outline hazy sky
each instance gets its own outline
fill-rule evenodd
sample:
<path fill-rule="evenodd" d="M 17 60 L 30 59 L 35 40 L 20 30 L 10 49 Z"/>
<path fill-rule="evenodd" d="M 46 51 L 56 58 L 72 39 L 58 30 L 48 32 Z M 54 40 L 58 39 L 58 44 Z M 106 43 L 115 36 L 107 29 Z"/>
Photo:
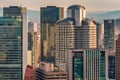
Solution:
<path fill-rule="evenodd" d="M 17 5 L 27 7 L 29 9 L 35 10 L 39 10 L 40 7 L 45 6 L 51 5 L 63 7 L 67 8 L 69 6 L 73 4 L 79 4 L 85 6 L 87 11 L 107 11 L 116 10 L 120 10 L 120 0 L 0 0 L 0 7 L 6 6 Z"/>

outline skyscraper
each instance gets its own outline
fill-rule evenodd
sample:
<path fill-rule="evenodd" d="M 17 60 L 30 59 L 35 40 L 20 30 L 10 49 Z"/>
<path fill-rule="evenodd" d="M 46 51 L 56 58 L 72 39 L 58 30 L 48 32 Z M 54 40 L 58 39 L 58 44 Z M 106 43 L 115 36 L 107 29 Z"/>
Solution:
<path fill-rule="evenodd" d="M 115 80 L 115 55 L 109 55 L 108 58 L 108 74 L 109 80 Z M 108 52 L 108 54 L 109 54 L 109 53 Z"/>
<path fill-rule="evenodd" d="M 115 20 L 104 20 L 104 47 L 105 49 L 109 49 L 113 51 L 114 51 L 115 47 Z"/>
<path fill-rule="evenodd" d="M 81 26 L 82 19 L 83 20 L 86 16 L 86 14 L 85 7 L 80 5 L 73 5 L 67 8 L 67 17 L 74 18 L 76 22 L 75 23 L 76 26 Z"/>
<path fill-rule="evenodd" d="M 2 45 L 1 48 L 1 55 L 4 57 L 1 57 L 0 62 L 0 64 L 3 66 L 0 66 L 0 79 L 3 80 L 9 80 L 7 79 L 14 80 L 22 80 L 24 77 L 27 64 L 27 16 L 26 12 L 27 12 L 26 8 L 19 7 L 15 6 L 9 6 L 11 7 L 7 7 L 3 8 L 3 13 L 4 17 L 2 18 L 0 18 L 0 26 L 1 30 L 0 28 L 1 37 L 0 40 L 1 38 L 0 44 Z M 10 18 L 7 18 L 8 17 Z M 5 47 L 2 47 L 3 46 Z"/>
<path fill-rule="evenodd" d="M 108 75 L 109 79 L 114 79 L 115 77 L 115 56 L 116 42 L 115 40 L 116 36 L 115 32 L 116 22 L 114 19 L 109 19 L 111 20 L 104 20 L 104 47 L 105 49 L 109 49 L 108 58 L 109 62 L 108 60 L 108 73 L 109 71 Z"/>
<path fill-rule="evenodd" d="M 66 18 L 62 20 L 61 20 L 56 23 L 55 36 L 56 34 L 55 39 L 55 45 L 56 59 L 56 65 L 62 70 L 66 70 L 66 56 L 67 58 L 66 54 L 66 50 L 70 48 L 74 48 L 74 43 L 73 43 L 75 39 L 74 38 L 74 28 L 75 20 L 71 18 Z"/>
<path fill-rule="evenodd" d="M 80 43 L 79 46 L 80 44 L 80 49 L 86 49 L 93 48 L 97 48 L 98 43 L 97 38 L 97 29 L 96 22 L 92 19 L 86 18 L 82 20 L 82 26 L 80 26 L 80 33 L 79 31 L 80 35 Z"/>
<path fill-rule="evenodd" d="M 55 36 L 56 34 L 55 39 L 55 43 L 56 59 L 56 64 L 60 69 L 65 70 L 66 70 L 66 59 L 67 55 L 66 54 L 66 50 L 71 48 L 72 50 L 72 48 L 79 49 L 97 48 L 97 29 L 95 21 L 94 21 L 91 19 L 86 18 L 82 20 L 82 26 L 76 26 L 75 23 L 76 22 L 75 19 L 71 18 L 67 17 L 69 18 L 66 18 L 57 22 L 56 25 Z"/>
<path fill-rule="evenodd" d="M 54 41 L 55 33 L 54 35 L 55 31 L 55 24 L 58 20 L 63 18 L 63 13 L 64 15 L 63 10 L 63 8 L 61 7 L 52 6 L 48 6 L 46 7 L 41 7 L 40 10 L 40 14 L 41 12 L 40 16 L 41 30 L 41 60 L 44 61 L 54 62 L 55 60 L 55 46 Z"/>
<path fill-rule="evenodd" d="M 0 54 L 1 52 L 0 62 L 1 66 L 0 67 L 0 79 L 3 80 L 9 80 L 7 79 L 14 80 L 22 80 L 22 76 L 24 76 L 25 66 L 26 64 L 23 57 L 25 57 L 26 52 L 25 54 L 23 51 L 23 40 L 22 42 L 23 38 L 22 40 L 23 35 L 22 30 L 23 27 L 22 26 L 21 18 L 0 18 L 0 34 L 1 32 L 0 43 L 1 47 L 0 48 L 1 49 Z"/>
<path fill-rule="evenodd" d="M 31 59 L 28 60 L 31 61 L 31 64 L 28 65 L 31 65 L 35 68 L 39 66 L 39 63 L 40 59 L 39 61 L 40 57 L 39 59 L 40 55 L 40 52 L 38 50 L 39 44 L 38 46 L 39 42 L 39 39 L 40 41 L 38 34 L 39 36 L 38 24 L 37 23 L 29 22 L 28 25 L 28 55 L 31 55 Z M 31 53 L 30 54 L 30 52 L 31 52 Z M 29 56 L 29 58 L 30 58 L 30 57 Z"/>
<path fill-rule="evenodd" d="M 68 66 L 70 67 L 67 67 L 68 79 L 69 80 L 108 80 L 108 54 L 106 50 L 102 49 L 73 49 L 71 50 L 67 50 L 67 66 Z"/>
<path fill-rule="evenodd" d="M 118 40 L 116 40 L 116 53 L 115 56 L 116 54 L 115 61 L 115 79 L 118 80 L 120 79 L 120 33 L 118 36 Z"/>

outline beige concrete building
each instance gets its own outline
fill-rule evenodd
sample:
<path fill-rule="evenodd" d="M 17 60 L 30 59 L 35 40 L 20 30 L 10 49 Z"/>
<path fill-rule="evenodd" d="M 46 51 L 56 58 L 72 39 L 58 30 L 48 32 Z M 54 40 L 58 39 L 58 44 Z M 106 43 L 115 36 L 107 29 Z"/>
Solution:
<path fill-rule="evenodd" d="M 75 26 L 81 26 L 82 25 L 82 21 L 86 16 L 86 11 L 84 6 L 80 5 L 73 5 L 67 8 L 67 17 L 69 17 L 75 19 L 76 23 L 75 21 Z"/>
<path fill-rule="evenodd" d="M 96 23 L 91 19 L 86 18 L 82 20 L 82 26 L 80 28 L 80 44 L 78 44 L 82 46 L 79 48 L 84 49 L 93 48 L 97 48 L 98 43 L 97 42 L 97 32 Z"/>
<path fill-rule="evenodd" d="M 74 21 L 75 23 L 74 19 L 70 18 L 65 18 L 65 19 L 58 21 L 56 25 L 55 36 L 56 34 L 55 39 L 55 44 L 56 58 L 56 66 L 60 68 L 61 70 L 65 70 L 66 72 L 66 56 L 67 58 L 65 51 L 70 48 L 74 48 L 73 42 L 74 38 Z"/>
<path fill-rule="evenodd" d="M 56 59 L 56 66 L 57 66 L 62 70 L 66 70 L 66 51 L 67 49 L 71 49 L 75 48 L 76 49 L 81 48 L 79 49 L 97 48 L 97 32 L 96 23 L 91 19 L 83 19 L 82 24 L 82 26 L 75 26 L 75 20 L 72 18 L 66 18 L 62 20 L 61 20 L 56 23 L 55 38 L 55 43 Z"/>

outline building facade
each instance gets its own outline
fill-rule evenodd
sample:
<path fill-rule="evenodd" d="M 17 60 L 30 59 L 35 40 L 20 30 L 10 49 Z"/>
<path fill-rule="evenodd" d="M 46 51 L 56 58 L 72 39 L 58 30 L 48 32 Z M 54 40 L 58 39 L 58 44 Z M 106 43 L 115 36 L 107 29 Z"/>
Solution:
<path fill-rule="evenodd" d="M 36 68 L 35 73 L 35 80 L 67 80 L 67 73 L 64 71 L 60 71 L 59 68 L 55 68 L 53 63 L 41 62 L 40 67 L 38 68 Z"/>
<path fill-rule="evenodd" d="M 32 65 L 35 69 L 36 68 L 39 66 L 40 56 L 40 51 L 38 49 L 40 45 L 38 45 L 40 41 L 39 36 L 38 24 L 33 22 L 29 22 L 28 25 L 28 55 L 31 55 L 31 57 L 27 57 L 30 59 L 28 60 L 32 62 L 28 65 Z M 30 54 L 30 52 L 31 52 L 31 53 Z"/>
<path fill-rule="evenodd" d="M 91 19 L 86 18 L 82 20 L 82 26 L 80 28 L 80 42 L 79 46 L 80 44 L 80 49 L 84 49 L 93 48 L 97 48 L 98 43 L 97 38 L 97 30 L 96 23 Z"/>
<path fill-rule="evenodd" d="M 60 67 L 60 69 L 65 70 L 66 70 L 66 50 L 71 48 L 80 49 L 96 48 L 97 48 L 97 30 L 96 25 L 94 21 L 90 19 L 83 19 L 82 22 L 82 26 L 75 26 L 75 21 L 76 23 L 75 19 L 71 18 L 66 18 L 62 20 L 61 20 L 56 23 L 55 38 L 55 43 L 56 59 L 56 65 Z"/>
<path fill-rule="evenodd" d="M 75 49 L 71 50 L 67 50 L 67 66 L 70 66 L 67 69 L 68 76 L 68 80 L 108 80 L 108 55 L 106 51 L 107 50 L 101 49 Z"/>
<path fill-rule="evenodd" d="M 109 55 L 108 58 L 108 76 L 110 80 L 115 80 L 115 55 Z M 108 54 L 109 54 L 109 53 L 108 52 Z"/>
<path fill-rule="evenodd" d="M 115 20 L 104 20 L 104 47 L 105 49 L 109 49 L 114 51 L 115 47 Z"/>
<path fill-rule="evenodd" d="M 119 37 L 117 41 L 116 39 L 116 52 L 115 56 L 116 54 L 115 61 L 115 79 L 118 80 L 120 79 L 120 66 L 119 68 L 120 64 L 120 34 L 118 35 Z"/>
<path fill-rule="evenodd" d="M 25 54 L 27 53 L 24 53 L 23 48 L 24 44 L 23 43 L 24 36 L 23 38 L 23 32 L 22 19 L 20 18 L 6 18 L 2 17 L 4 18 L 0 18 L 0 34 L 1 32 L 0 43 L 1 47 L 0 48 L 1 49 L 0 54 L 1 52 L 0 62 L 1 66 L 0 67 L 0 79 L 3 80 L 22 80 L 22 79 L 24 75 L 24 71 L 26 63 L 22 62 L 24 61 L 24 58 L 22 57 L 28 58 L 23 54 Z"/>
<path fill-rule="evenodd" d="M 86 16 L 86 11 L 84 6 L 78 5 L 73 5 L 67 8 L 67 17 L 74 18 L 76 22 L 75 23 L 76 26 L 81 26 L 82 21 Z"/>
<path fill-rule="evenodd" d="M 56 23 L 55 36 L 56 34 L 55 39 L 55 45 L 56 59 L 56 66 L 60 68 L 62 70 L 66 70 L 66 61 L 67 55 L 66 54 L 66 50 L 72 48 L 76 48 L 80 45 L 78 45 L 80 41 L 78 40 L 80 39 L 76 39 L 74 38 L 79 38 L 79 36 L 77 37 L 74 36 L 79 34 L 77 31 L 78 30 L 79 32 L 79 27 L 74 27 L 75 21 L 73 18 L 66 18 L 62 20 L 61 20 Z M 75 32 L 76 31 L 76 34 Z"/>
<path fill-rule="evenodd" d="M 24 8 L 16 6 L 12 6 L 8 7 L 4 7 L 3 9 L 3 13 L 4 17 L 2 18 L 0 18 L 1 26 L 0 24 L 1 28 L 1 45 L 5 46 L 4 47 L 1 47 L 1 51 L 3 56 L 4 54 L 4 60 L 1 56 L 1 62 L 0 62 L 2 66 L 0 68 L 1 75 L 0 79 L 3 80 L 9 80 L 7 79 L 14 80 L 22 80 L 24 78 L 26 66 L 27 66 L 27 53 L 26 55 L 27 51 L 27 12 L 26 8 Z M 8 17 L 10 18 L 7 18 Z"/>
<path fill-rule="evenodd" d="M 40 14 L 40 19 L 41 23 L 40 21 L 41 25 L 41 59 L 42 61 L 46 61 L 53 62 L 54 64 L 55 60 L 55 52 L 54 39 L 55 33 L 54 35 L 55 29 L 55 24 L 58 20 L 63 18 L 63 8 L 61 7 L 52 6 L 49 6 L 45 7 L 41 7 L 40 10 L 41 11 Z"/>

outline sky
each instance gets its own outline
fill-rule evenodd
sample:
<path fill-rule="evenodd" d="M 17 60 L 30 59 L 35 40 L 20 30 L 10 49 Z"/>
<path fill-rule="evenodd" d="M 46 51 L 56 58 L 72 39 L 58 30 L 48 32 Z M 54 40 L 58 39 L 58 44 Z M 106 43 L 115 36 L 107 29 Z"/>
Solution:
<path fill-rule="evenodd" d="M 64 7 L 65 9 L 71 5 L 76 4 L 82 5 L 87 8 L 85 9 L 88 11 L 94 12 L 95 11 L 107 11 L 120 10 L 120 0 L 0 0 L 0 7 L 11 6 L 20 6 L 27 7 L 29 9 L 34 10 L 38 10 L 41 8 L 39 7 L 52 6 Z"/>

